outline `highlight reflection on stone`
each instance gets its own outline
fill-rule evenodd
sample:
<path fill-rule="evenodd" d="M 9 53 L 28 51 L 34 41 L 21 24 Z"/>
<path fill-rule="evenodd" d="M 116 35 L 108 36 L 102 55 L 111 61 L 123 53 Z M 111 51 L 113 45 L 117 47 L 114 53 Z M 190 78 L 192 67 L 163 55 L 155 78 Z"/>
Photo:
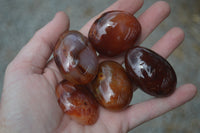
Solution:
<path fill-rule="evenodd" d="M 90 88 L 95 97 L 100 104 L 104 107 L 111 110 L 121 110 L 128 106 L 132 98 L 133 89 L 132 86 L 131 82 L 122 66 L 119 64 L 115 62 L 111 61 L 104 61 L 106 62 L 102 62 L 99 66 L 99 70 L 97 76 L 93 81 L 90 86 Z"/>
<path fill-rule="evenodd" d="M 59 38 L 54 51 L 54 58 L 57 65 L 60 71 L 64 78 L 65 79 L 73 83 L 78 84 L 86 84 L 93 80 L 96 75 L 98 69 L 98 65 L 97 56 L 95 51 L 92 47 L 87 38 L 77 31 L 69 31 L 65 33 Z"/>
<path fill-rule="evenodd" d="M 62 110 L 67 114 L 74 120 L 81 124 L 86 125 L 90 125 L 94 124 L 97 120 L 99 116 L 98 104 L 91 92 L 90 93 L 89 89 L 83 86 L 77 85 L 75 85 L 65 80 L 64 80 L 56 86 L 56 95 L 58 99 L 58 102 Z"/>
<path fill-rule="evenodd" d="M 126 55 L 125 60 L 125 65 L 127 70 L 135 83 L 145 92 L 153 96 L 161 97 L 168 96 L 172 94 L 176 88 L 177 79 L 176 76 L 175 72 L 171 65 L 162 57 L 156 53 L 149 49 L 143 47 L 139 47 L 139 46 L 132 49 L 130 49 Z"/>
<path fill-rule="evenodd" d="M 110 57 L 118 55 L 123 52 L 126 51 L 134 46 L 137 39 L 140 34 L 141 30 L 141 26 L 138 20 L 131 14 L 127 12 L 121 11 L 110 11 L 101 15 L 94 23 L 91 27 L 88 36 L 90 41 L 95 49 L 102 55 L 106 56 L 110 56 Z"/>

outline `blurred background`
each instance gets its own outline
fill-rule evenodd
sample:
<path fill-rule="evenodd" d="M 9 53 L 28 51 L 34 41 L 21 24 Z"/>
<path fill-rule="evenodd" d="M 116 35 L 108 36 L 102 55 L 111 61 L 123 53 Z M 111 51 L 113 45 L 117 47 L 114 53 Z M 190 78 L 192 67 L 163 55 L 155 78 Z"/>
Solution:
<path fill-rule="evenodd" d="M 69 15 L 71 23 L 71 29 L 78 30 L 91 18 L 114 2 L 114 0 L 27 0 L 1 0 L 0 3 L 0 92 L 2 91 L 4 74 L 8 64 L 16 55 L 23 46 L 27 43 L 34 33 L 52 19 L 56 12 L 61 10 L 66 12 Z M 165 21 L 161 23 L 155 31 L 144 41 L 142 45 L 149 48 L 156 42 L 171 28 L 175 26 L 181 27 L 185 32 L 185 39 L 181 46 L 177 48 L 174 52 L 168 59 L 168 60 L 174 68 L 177 74 L 178 80 L 178 86 L 185 83 L 194 83 L 199 89 L 200 83 L 200 42 L 200 0 L 165 0 L 171 5 L 171 14 Z M 150 121 L 136 128 L 129 133 L 200 133 L 200 93 L 199 91 L 195 98 L 190 102 L 160 117 Z M 137 90 L 134 94 L 132 103 L 137 103 L 151 98 L 139 90 Z M 135 15 L 137 16 L 158 0 L 145 0 L 144 4 L 141 10 Z"/>

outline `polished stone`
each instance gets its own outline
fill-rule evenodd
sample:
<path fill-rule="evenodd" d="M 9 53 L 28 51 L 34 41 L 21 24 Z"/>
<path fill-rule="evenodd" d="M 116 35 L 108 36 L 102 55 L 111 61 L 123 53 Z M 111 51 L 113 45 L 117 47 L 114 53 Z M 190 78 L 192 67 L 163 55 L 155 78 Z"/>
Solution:
<path fill-rule="evenodd" d="M 6 67 L 11 60 L 15 57 L 18 52 L 28 41 L 32 37 L 34 33 L 49 21 L 50 21 L 56 12 L 62 10 L 68 14 L 71 20 L 71 29 L 78 30 L 93 16 L 110 5 L 115 0 L 61 0 L 58 2 L 54 0 L 1 0 L 0 3 L 0 62 L 0 89 L 3 85 L 3 79 Z M 166 0 L 171 6 L 171 15 L 162 23 L 159 26 L 143 43 L 142 45 L 150 48 L 151 46 L 171 28 L 175 26 L 181 27 L 185 32 L 185 40 L 179 48 L 175 50 L 173 54 L 168 59 L 176 71 L 178 80 L 178 86 L 184 83 L 190 82 L 194 84 L 198 87 L 200 86 L 200 45 L 200 7 L 199 9 L 200 1 L 198 0 L 186 0 L 182 1 L 170 0 Z M 158 118 L 144 124 L 129 132 L 140 133 L 199 133 L 200 125 L 200 94 L 199 91 L 195 98 L 190 102 Z M 145 100 L 151 98 L 139 90 L 134 93 L 133 99 L 133 103 L 137 103 Z M 144 6 L 142 8 L 136 15 L 137 16 L 141 13 L 157 0 L 153 0 L 149 1 L 145 0 Z"/>

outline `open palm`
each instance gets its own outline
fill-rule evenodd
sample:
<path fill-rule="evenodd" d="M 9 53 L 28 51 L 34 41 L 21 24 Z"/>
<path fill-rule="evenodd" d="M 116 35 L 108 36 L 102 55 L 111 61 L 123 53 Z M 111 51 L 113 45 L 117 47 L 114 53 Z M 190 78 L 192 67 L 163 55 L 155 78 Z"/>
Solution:
<path fill-rule="evenodd" d="M 15 58 L 8 66 L 6 72 L 1 102 L 0 115 L 0 132 L 5 133 L 9 132 L 22 133 L 32 133 L 68 132 L 73 133 L 89 132 L 102 133 L 111 132 L 115 133 L 120 132 L 126 132 L 147 121 L 163 114 L 179 106 L 192 99 L 196 93 L 196 87 L 191 84 L 186 84 L 176 89 L 175 93 L 169 97 L 165 98 L 156 98 L 137 104 L 129 106 L 127 109 L 121 112 L 110 112 L 101 107 L 100 108 L 100 115 L 98 120 L 93 126 L 84 126 L 77 123 L 70 119 L 70 117 L 63 113 L 58 104 L 55 95 L 55 87 L 62 79 L 53 59 L 48 61 L 51 55 L 57 40 L 62 33 L 69 28 L 69 19 L 62 11 L 56 14 L 53 20 L 37 32 L 31 40 L 24 47 Z M 142 27 L 142 33 L 137 43 L 141 44 L 144 40 L 170 13 L 170 6 L 166 3 L 161 1 L 154 4 L 138 17 Z M 151 49 L 165 58 L 167 58 L 184 39 L 184 32 L 179 28 L 173 28 L 164 35 Z M 143 1 L 141 0 L 119 0 L 104 11 L 113 10 L 122 10 L 127 11 L 133 14 L 141 8 Z M 91 25 L 97 16 L 96 16 L 87 23 L 80 31 L 86 36 Z"/>

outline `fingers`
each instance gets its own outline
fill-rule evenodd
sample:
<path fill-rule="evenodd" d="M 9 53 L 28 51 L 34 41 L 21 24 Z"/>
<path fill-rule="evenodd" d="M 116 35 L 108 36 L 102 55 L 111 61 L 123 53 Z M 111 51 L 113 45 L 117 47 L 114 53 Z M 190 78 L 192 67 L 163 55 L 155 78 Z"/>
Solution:
<path fill-rule="evenodd" d="M 118 0 L 118 1 L 114 3 L 109 7 L 102 12 L 105 12 L 113 10 L 121 10 L 129 12 L 133 14 L 139 10 L 142 6 L 144 2 L 143 0 Z"/>
<path fill-rule="evenodd" d="M 169 31 L 155 44 L 153 46 L 151 49 L 156 52 L 163 57 L 166 58 L 183 42 L 184 38 L 184 33 L 181 28 L 176 27 L 174 28 L 173 28 Z"/>
<path fill-rule="evenodd" d="M 121 10 L 129 12 L 133 14 L 140 9 L 143 4 L 143 0 L 119 0 L 113 4 L 98 15 L 94 17 L 84 26 L 83 27 L 80 31 L 81 32 L 82 32 L 86 37 L 91 26 L 97 17 L 101 15 L 104 12 L 112 10 Z M 57 72 L 57 68 L 55 64 L 56 63 L 49 63 L 46 70 L 50 69 L 55 70 L 53 71 Z M 58 80 L 59 82 L 61 78 L 60 79 L 59 73 L 58 76 L 56 76 Z M 120 56 L 119 59 L 120 61 L 117 61 L 120 62 L 121 60 L 121 63 L 123 59 Z M 49 61 L 52 62 L 53 62 L 53 60 Z M 103 60 L 103 59 L 104 58 L 100 59 Z M 46 72 L 48 71 L 44 71 Z M 49 77 L 48 75 L 47 77 Z M 53 64 L 55 65 L 52 65 Z M 46 73 L 45 74 L 46 76 Z"/>
<path fill-rule="evenodd" d="M 35 34 L 31 40 L 28 43 L 20 52 L 18 55 L 16 60 L 23 62 L 26 62 L 31 63 L 31 67 L 33 68 L 35 67 L 40 69 L 41 71 L 46 64 L 52 52 L 57 40 L 62 33 L 69 28 L 69 20 L 65 13 L 63 12 L 58 12 L 55 16 L 52 21 L 51 21 L 41 29 L 35 33 Z M 39 70 L 37 69 L 30 69 L 33 70 Z"/>
<path fill-rule="evenodd" d="M 138 17 L 139 22 L 140 22 L 142 27 L 141 34 L 140 38 L 138 39 L 137 44 L 139 44 L 143 42 L 153 31 L 163 20 L 169 16 L 170 12 L 170 8 L 169 4 L 163 1 L 159 1 L 154 4 Z"/>
<path fill-rule="evenodd" d="M 160 55 L 165 58 L 169 58 L 168 57 L 183 41 L 185 36 L 184 34 L 184 31 L 181 29 L 177 27 L 175 27 L 170 30 L 155 44 L 153 46 L 151 49 Z M 99 56 L 99 62 L 101 62 L 107 60 L 113 60 L 121 64 L 124 62 L 124 55 L 122 56 L 114 57 L 110 58 L 106 58 L 101 56 Z"/>
<path fill-rule="evenodd" d="M 146 101 L 145 102 L 133 105 L 125 111 L 123 113 L 123 123 L 126 127 L 128 124 L 128 130 L 130 130 L 135 127 L 143 123 L 159 116 L 181 105 L 191 100 L 195 95 L 197 91 L 196 87 L 194 85 L 190 84 L 186 84 L 178 88 L 171 96 L 164 98 L 157 98 Z"/>
<path fill-rule="evenodd" d="M 143 0 L 119 0 L 117 1 L 109 7 L 99 14 L 91 19 L 92 20 L 88 21 L 88 23 L 81 28 L 80 32 L 84 34 L 86 36 L 87 36 L 90 28 L 94 21 L 104 12 L 114 10 L 120 10 L 129 12 L 133 14 L 141 8 L 143 4 Z"/>
<path fill-rule="evenodd" d="M 170 9 L 169 4 L 163 1 L 159 1 L 154 4 L 148 9 L 138 17 L 138 19 L 141 24 L 142 28 L 141 35 L 138 39 L 137 44 L 139 44 L 143 42 L 151 33 L 169 14 L 170 13 Z M 122 5 L 120 0 L 119 0 L 106 10 L 121 10 L 128 11 L 134 14 L 136 11 L 140 9 L 143 3 L 143 1 L 135 1 L 137 0 L 132 1 L 133 3 L 129 3 L 130 1 L 127 1 L 127 4 L 123 6 L 119 6 Z M 105 58 L 100 56 L 99 59 L 100 61 L 107 60 L 113 60 L 119 63 L 123 63 L 124 62 L 124 58 L 121 56 L 116 57 L 112 58 Z M 96 17 L 95 17 L 87 23 L 81 30 L 86 36 L 93 22 Z M 134 2 L 139 2 L 138 5 L 140 6 L 135 6 Z M 121 7 L 120 8 L 120 9 L 117 8 Z M 124 3 L 126 3 L 125 1 Z"/>

